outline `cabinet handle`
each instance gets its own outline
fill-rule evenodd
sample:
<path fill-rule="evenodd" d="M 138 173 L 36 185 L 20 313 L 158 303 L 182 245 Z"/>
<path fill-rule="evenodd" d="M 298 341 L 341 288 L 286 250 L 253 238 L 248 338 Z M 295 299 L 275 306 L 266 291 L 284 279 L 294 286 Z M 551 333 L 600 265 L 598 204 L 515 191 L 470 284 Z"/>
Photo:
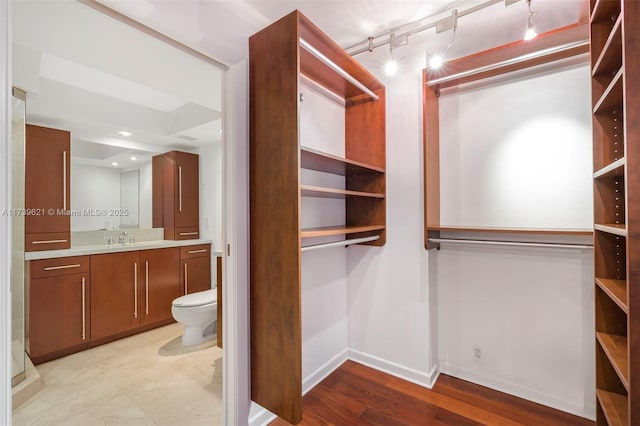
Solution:
<path fill-rule="evenodd" d="M 67 205 L 66 201 L 67 197 L 67 189 L 66 191 L 67 180 L 66 176 L 67 174 L 67 168 L 66 164 L 67 160 L 67 154 L 66 150 L 64 151 L 63 152 L 63 210 L 67 210 Z"/>
<path fill-rule="evenodd" d="M 198 250 L 190 250 L 186 253 L 191 254 L 202 253 L 207 252 L 207 249 L 200 249 Z"/>
<path fill-rule="evenodd" d="M 179 235 L 183 236 L 194 235 L 198 235 L 198 232 L 180 232 Z"/>
<path fill-rule="evenodd" d="M 179 211 L 182 212 L 182 167 L 180 166 L 178 167 L 179 177 Z"/>
<path fill-rule="evenodd" d="M 148 317 L 149 314 L 149 274 L 148 261 L 145 261 L 145 312 Z"/>
<path fill-rule="evenodd" d="M 134 264 L 134 318 L 137 318 L 138 312 L 137 305 L 138 307 L 138 292 L 137 288 L 138 280 L 137 261 Z"/>
<path fill-rule="evenodd" d="M 85 307 L 86 303 L 85 282 L 85 277 L 82 277 L 82 340 L 86 340 L 86 314 Z"/>
<path fill-rule="evenodd" d="M 32 241 L 31 243 L 35 245 L 40 244 L 47 244 L 64 243 L 68 241 L 67 239 L 60 239 L 56 240 L 40 240 Z"/>
<path fill-rule="evenodd" d="M 184 285 L 185 295 L 188 294 L 188 265 L 185 261 L 184 265 L 184 269 L 185 283 Z"/>
<path fill-rule="evenodd" d="M 59 270 L 63 269 L 76 268 L 81 266 L 81 264 L 71 264 L 69 265 L 53 266 L 49 267 L 45 267 L 44 270 L 45 271 Z"/>

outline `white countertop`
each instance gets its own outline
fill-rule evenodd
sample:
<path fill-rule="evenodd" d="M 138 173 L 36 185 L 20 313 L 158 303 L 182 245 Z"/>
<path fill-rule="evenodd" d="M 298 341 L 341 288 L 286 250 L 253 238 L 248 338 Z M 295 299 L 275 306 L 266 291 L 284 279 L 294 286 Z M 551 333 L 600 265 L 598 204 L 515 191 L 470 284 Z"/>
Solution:
<path fill-rule="evenodd" d="M 123 245 L 117 244 L 108 245 L 104 244 L 94 245 L 84 245 L 72 247 L 68 249 L 28 252 L 25 253 L 25 260 L 34 260 L 66 257 L 88 255 L 152 249 L 187 246 L 212 243 L 212 240 L 196 239 L 192 240 L 165 240 L 143 241 L 132 243 L 127 243 Z M 212 250 L 212 256 L 223 256 L 220 250 Z"/>

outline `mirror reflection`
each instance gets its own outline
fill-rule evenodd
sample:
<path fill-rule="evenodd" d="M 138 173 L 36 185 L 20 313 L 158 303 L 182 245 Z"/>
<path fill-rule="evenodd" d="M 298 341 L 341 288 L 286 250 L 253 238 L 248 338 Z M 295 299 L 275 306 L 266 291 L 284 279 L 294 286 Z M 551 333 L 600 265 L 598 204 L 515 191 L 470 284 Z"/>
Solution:
<path fill-rule="evenodd" d="M 177 150 L 199 154 L 202 162 L 218 152 L 221 139 L 221 87 L 222 71 L 215 66 L 95 11 L 80 2 L 14 2 L 11 14 L 14 21 L 13 68 L 14 84 L 27 92 L 27 123 L 71 132 L 71 211 L 71 231 L 82 231 L 152 227 L 151 157 L 160 153 Z M 106 209 L 120 214 L 110 214 L 105 217 L 85 215 L 84 210 Z M 216 208 L 209 208 L 209 214 L 215 215 Z"/>

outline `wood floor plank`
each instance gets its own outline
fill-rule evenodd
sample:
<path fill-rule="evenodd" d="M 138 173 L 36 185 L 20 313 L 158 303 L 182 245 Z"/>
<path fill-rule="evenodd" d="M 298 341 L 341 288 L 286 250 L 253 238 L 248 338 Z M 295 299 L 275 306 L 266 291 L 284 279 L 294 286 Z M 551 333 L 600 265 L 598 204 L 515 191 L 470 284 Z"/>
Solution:
<path fill-rule="evenodd" d="M 348 360 L 303 397 L 303 418 L 300 424 L 306 426 L 326 426 L 370 425 L 393 426 L 399 425 L 460 426 L 523 426 L 542 425 L 546 426 L 595 425 L 591 421 L 484 387 L 442 374 L 432 390 Z M 270 424 L 276 426 L 286 426 L 288 422 L 278 419 Z"/>

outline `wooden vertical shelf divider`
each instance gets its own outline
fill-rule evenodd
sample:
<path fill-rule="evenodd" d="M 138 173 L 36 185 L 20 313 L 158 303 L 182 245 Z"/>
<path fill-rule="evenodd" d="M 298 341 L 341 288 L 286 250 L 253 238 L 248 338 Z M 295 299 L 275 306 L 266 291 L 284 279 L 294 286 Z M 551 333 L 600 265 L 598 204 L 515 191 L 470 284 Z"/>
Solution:
<path fill-rule="evenodd" d="M 304 238 L 333 237 L 358 240 L 360 245 L 383 246 L 386 240 L 386 153 L 385 86 L 297 10 L 249 37 L 250 62 L 250 310 L 251 338 L 251 396 L 254 401 L 293 424 L 300 423 L 302 416 L 302 326 L 301 245 Z M 345 100 L 345 158 L 302 147 L 299 140 L 299 107 L 301 75 Z M 346 223 L 326 228 L 300 229 L 301 197 L 344 198 Z M 300 182 L 301 168 L 344 176 L 345 189 L 336 189 L 304 185 Z"/>
<path fill-rule="evenodd" d="M 592 79 L 594 189 L 594 241 L 596 332 L 596 390 L 597 402 L 596 421 L 598 425 L 640 425 L 640 308 L 640 85 L 637 76 L 640 71 L 640 34 L 635 27 L 640 20 L 640 2 L 632 0 L 590 0 L 590 31 Z"/>

